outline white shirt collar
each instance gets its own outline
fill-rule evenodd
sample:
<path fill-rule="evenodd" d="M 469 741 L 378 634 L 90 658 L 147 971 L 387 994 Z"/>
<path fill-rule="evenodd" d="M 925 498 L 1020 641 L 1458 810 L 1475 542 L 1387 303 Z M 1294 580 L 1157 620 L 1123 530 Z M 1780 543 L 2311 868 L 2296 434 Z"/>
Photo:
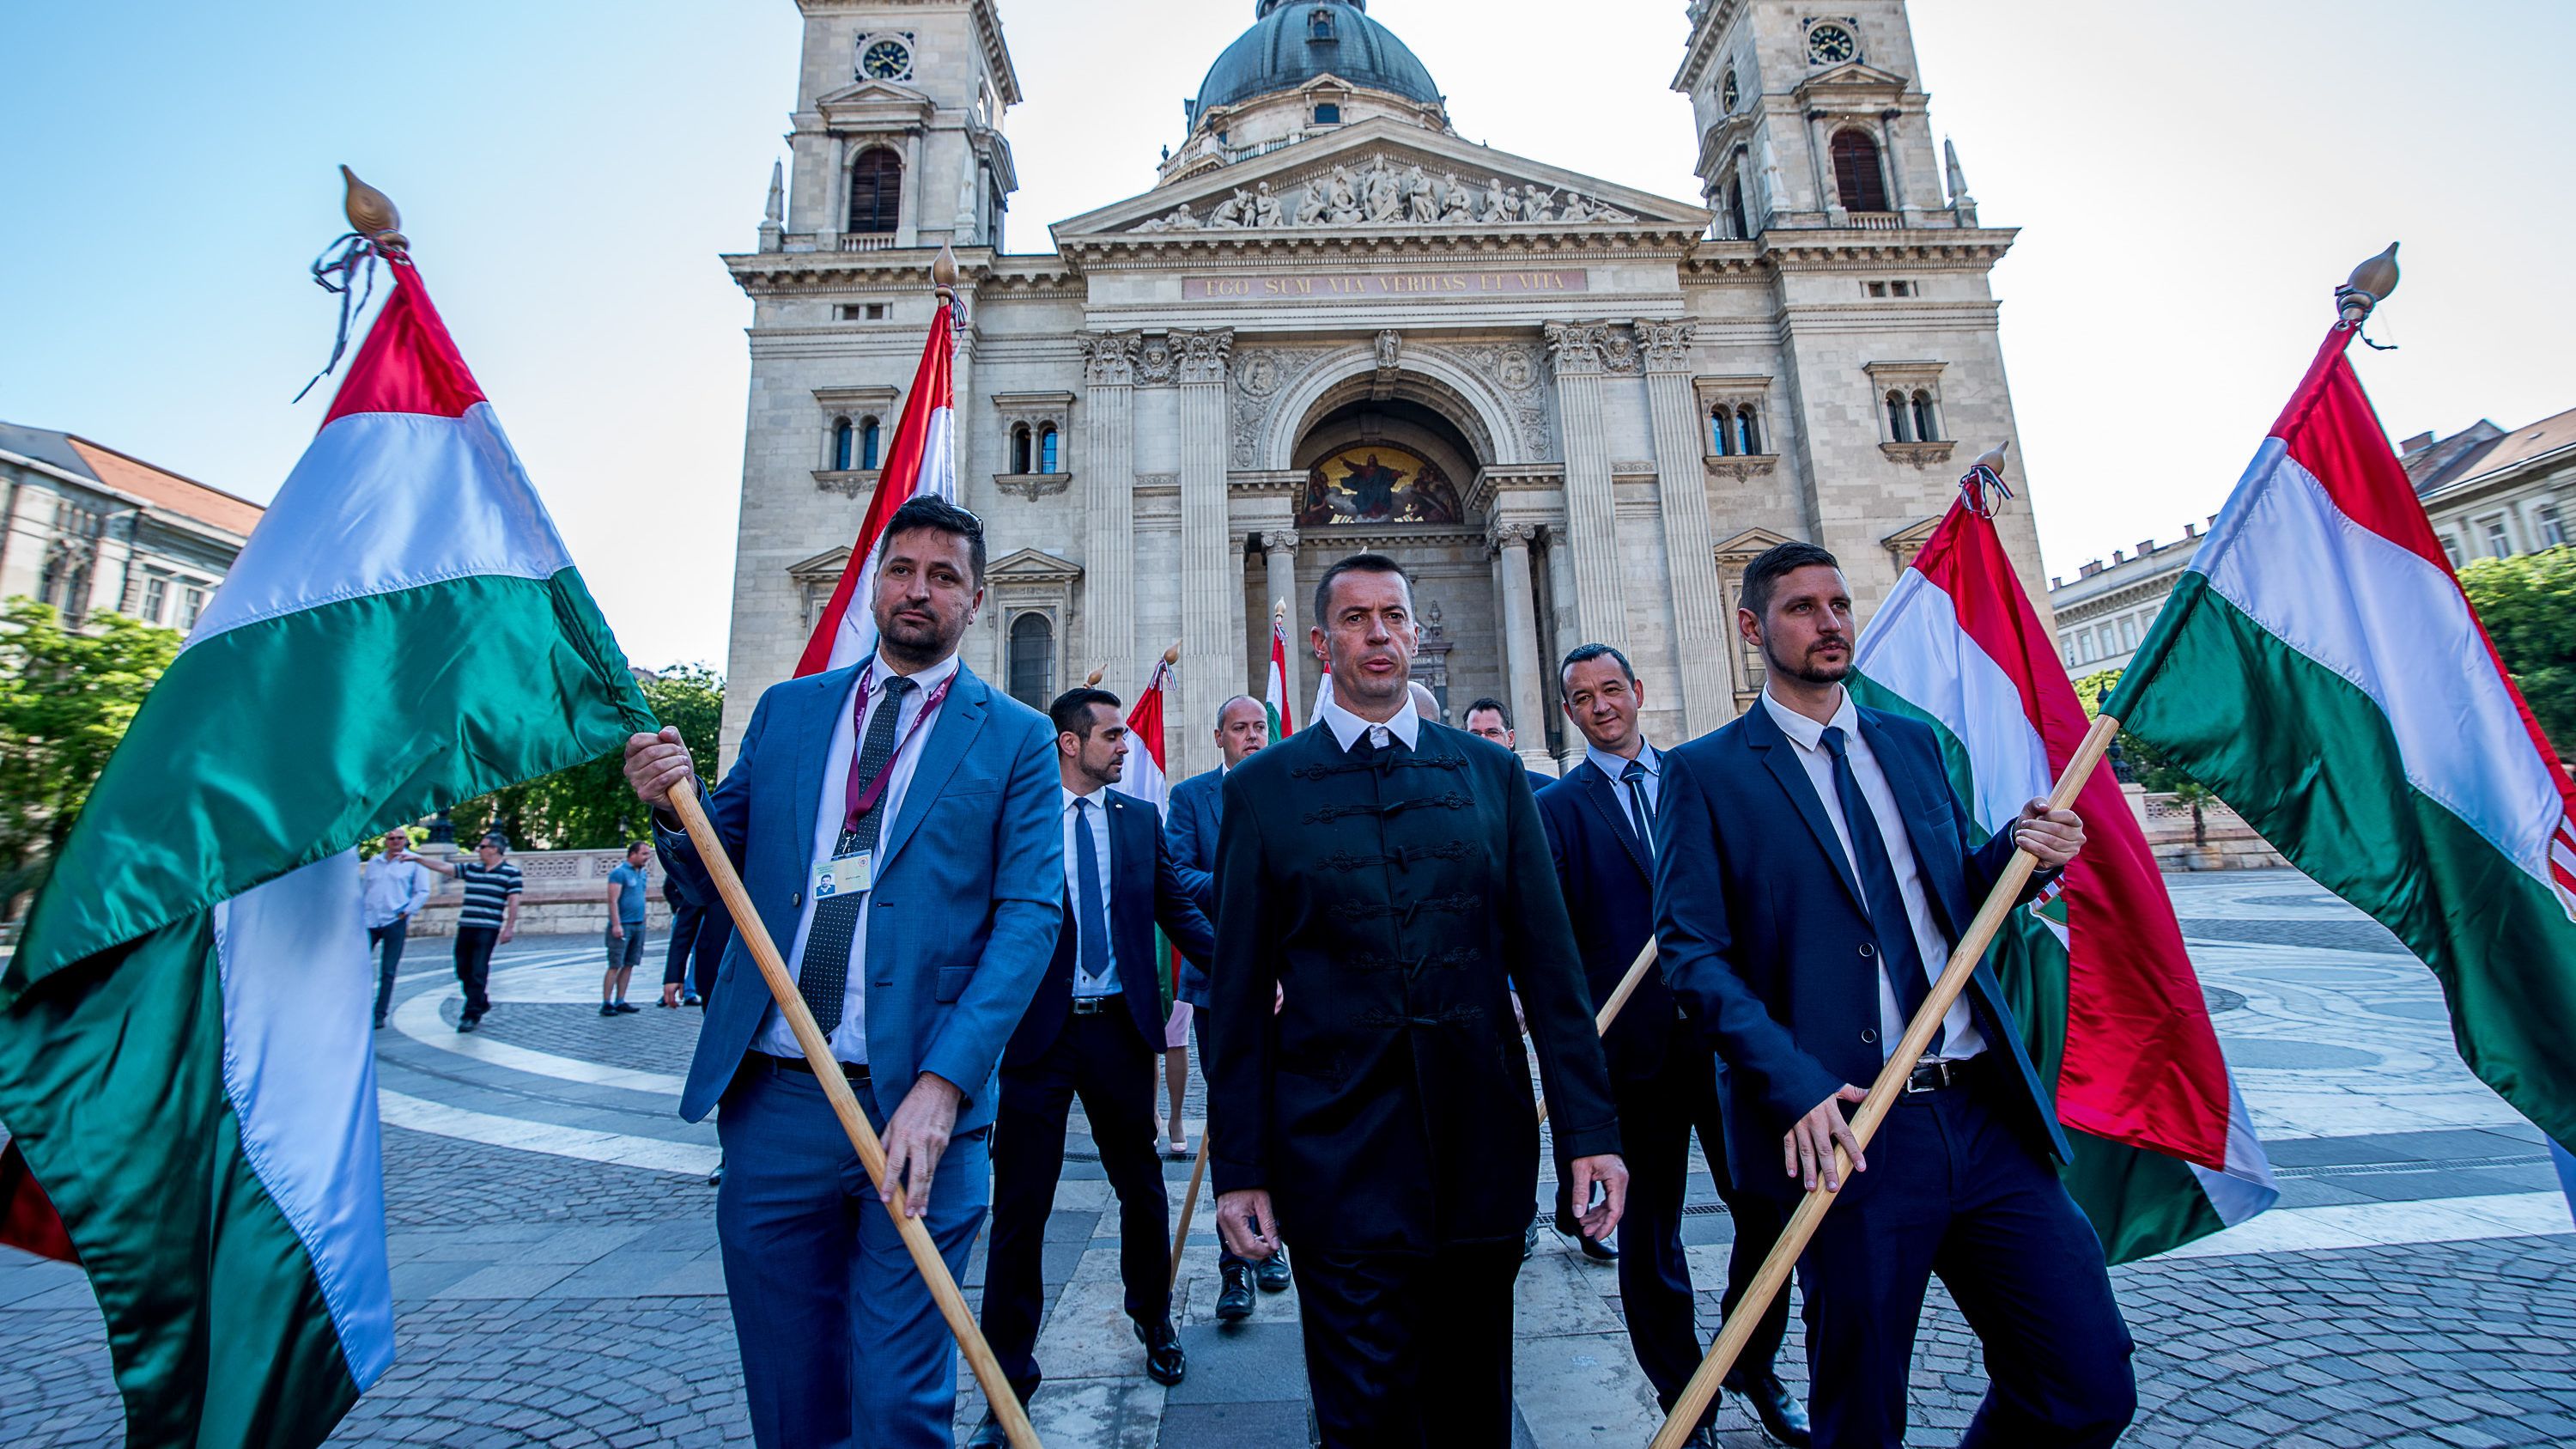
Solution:
<path fill-rule="evenodd" d="M 961 655 L 953 653 L 935 664 L 907 676 L 918 689 L 920 698 L 925 698 L 961 669 Z M 872 695 L 882 695 L 887 679 L 896 672 L 881 653 L 872 657 L 868 673 Z"/>
<path fill-rule="evenodd" d="M 1106 804 L 1105 793 L 1109 787 L 1105 786 L 1099 787 L 1089 793 L 1077 792 L 1068 786 L 1062 786 L 1060 782 L 1063 797 L 1061 809 L 1072 810 L 1078 800 L 1090 799 L 1100 804 L 1105 811 Z"/>
<path fill-rule="evenodd" d="M 1587 742 L 1586 759 L 1614 782 L 1621 780 L 1629 761 Z M 1660 777 L 1660 754 L 1648 743 L 1642 743 L 1636 761 L 1643 765 L 1650 776 Z"/>
<path fill-rule="evenodd" d="M 1827 727 L 1841 728 L 1847 741 L 1857 734 L 1857 711 L 1848 689 L 1843 690 L 1838 707 L 1830 721 L 1820 723 L 1782 703 L 1773 696 L 1766 684 L 1761 699 L 1774 721 L 1797 745 L 1810 752 L 1822 749 L 1822 734 Z"/>
<path fill-rule="evenodd" d="M 1374 722 L 1363 719 L 1341 706 L 1335 698 L 1328 696 L 1321 701 L 1320 717 L 1332 732 L 1338 745 L 1347 752 Z M 1408 691 L 1400 711 L 1382 726 L 1409 749 L 1417 748 L 1421 720 Z"/>

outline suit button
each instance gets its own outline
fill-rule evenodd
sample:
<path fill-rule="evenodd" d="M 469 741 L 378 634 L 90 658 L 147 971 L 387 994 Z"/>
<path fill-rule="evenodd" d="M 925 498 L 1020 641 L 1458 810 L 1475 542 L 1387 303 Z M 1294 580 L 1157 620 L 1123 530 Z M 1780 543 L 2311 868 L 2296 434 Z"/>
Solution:
<path fill-rule="evenodd" d="M 1878 1039 L 1878 1034 L 1874 1028 L 1864 1028 L 1859 1034 L 1861 1041 L 1865 1044 L 1874 1044 Z"/>
<path fill-rule="evenodd" d="M 1858 954 L 1865 959 L 1871 958 L 1875 953 L 1874 946 L 1869 943 L 1862 943 L 1858 948 Z"/>
<path fill-rule="evenodd" d="M 801 908 L 802 898 L 801 891 L 792 895 L 790 903 L 791 908 Z M 1866 947 L 1863 952 L 1866 953 Z"/>

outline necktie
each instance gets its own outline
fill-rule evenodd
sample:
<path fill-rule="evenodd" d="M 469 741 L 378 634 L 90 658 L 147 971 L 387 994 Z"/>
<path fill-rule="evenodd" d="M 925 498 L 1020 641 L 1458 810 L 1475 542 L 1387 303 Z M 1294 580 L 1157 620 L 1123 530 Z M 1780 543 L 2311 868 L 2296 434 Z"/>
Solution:
<path fill-rule="evenodd" d="M 1632 807 L 1632 823 L 1649 859 L 1654 856 L 1653 832 L 1654 817 L 1643 785 L 1649 774 L 1640 761 L 1631 760 L 1623 772 L 1622 778 L 1628 789 Z"/>
<path fill-rule="evenodd" d="M 846 889 L 819 901 L 798 971 L 798 989 L 823 1034 L 831 1035 L 843 1018 L 851 946 L 865 894 Z M 852 762 L 852 774 L 861 782 L 873 782 L 888 766 L 896 749 L 896 730 L 902 702 L 916 684 L 905 676 L 890 676 L 883 682 L 879 699 L 869 712 L 864 743 Z M 891 787 L 880 791 L 870 808 L 858 821 L 846 825 L 833 848 L 835 858 L 875 847 Z"/>
<path fill-rule="evenodd" d="M 1909 1023 L 1929 995 L 1929 983 L 1877 819 L 1861 791 L 1848 758 L 1846 737 L 1840 727 L 1827 727 L 1822 734 L 1822 744 L 1832 757 L 1834 782 L 1850 840 L 1855 873 L 1862 886 L 1884 970 Z M 1939 1052 L 1946 1030 L 1936 1027 L 1926 1056 Z M 1893 1050 L 1893 1040 L 1882 1044 L 1884 1050 Z"/>
<path fill-rule="evenodd" d="M 1101 872 L 1098 850 L 1094 838 L 1090 812 L 1099 806 L 1091 797 L 1079 797 L 1076 802 L 1077 880 L 1078 984 L 1087 989 L 1076 994 L 1095 994 L 1103 985 L 1110 963 L 1108 928 L 1102 909 Z"/>

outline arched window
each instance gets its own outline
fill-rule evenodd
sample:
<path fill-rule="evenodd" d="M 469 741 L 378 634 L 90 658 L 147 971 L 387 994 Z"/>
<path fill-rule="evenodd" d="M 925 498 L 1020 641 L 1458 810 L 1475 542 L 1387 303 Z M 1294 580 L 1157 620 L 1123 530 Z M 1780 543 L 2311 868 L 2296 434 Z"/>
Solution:
<path fill-rule="evenodd" d="M 835 422 L 832 434 L 831 466 L 834 470 L 849 471 L 853 466 L 854 429 L 849 419 L 841 418 Z"/>
<path fill-rule="evenodd" d="M 848 232 L 863 234 L 888 234 L 898 230 L 901 200 L 902 162 L 893 149 L 872 146 L 857 157 L 851 169 Z"/>
<path fill-rule="evenodd" d="M 1026 424 L 1016 424 L 1011 430 L 1011 472 L 1020 475 L 1029 474 L 1032 470 L 1031 432 Z"/>
<path fill-rule="evenodd" d="M 1888 194 L 1880 164 L 1879 147 L 1868 134 L 1855 128 L 1836 132 L 1831 141 L 1830 148 L 1841 206 L 1848 212 L 1883 212 L 1889 209 Z"/>
<path fill-rule="evenodd" d="M 1735 239 L 1750 239 L 1751 233 L 1745 208 L 1741 175 L 1729 178 L 1727 188 L 1726 203 Z"/>
<path fill-rule="evenodd" d="M 1308 37 L 1310 41 L 1333 41 L 1337 39 L 1332 11 L 1324 6 L 1317 6 L 1308 11 Z"/>
<path fill-rule="evenodd" d="M 865 470 L 874 470 L 880 467 L 881 427 L 878 419 L 871 416 L 862 419 L 859 425 L 860 453 L 858 468 Z"/>
<path fill-rule="evenodd" d="M 1886 394 L 1885 400 L 1891 441 L 1899 443 L 1914 441 L 1910 431 L 1908 403 L 1904 393 L 1892 390 Z"/>
<path fill-rule="evenodd" d="M 1936 420 L 1933 401 L 1928 391 L 1918 389 L 1912 394 L 1911 405 L 1916 439 L 1922 441 L 1936 441 L 1942 436 Z"/>
<path fill-rule="evenodd" d="M 1731 456 L 1735 451 L 1733 440 L 1730 416 L 1724 405 L 1720 404 L 1713 409 L 1710 421 L 1711 441 L 1711 452 L 1717 456 Z"/>
<path fill-rule="evenodd" d="M 1010 626 L 1008 673 L 1010 695 L 1034 709 L 1044 709 L 1054 695 L 1053 676 L 1054 652 L 1052 623 L 1046 615 L 1033 612 L 1021 614 Z"/>
<path fill-rule="evenodd" d="M 1741 451 L 1748 456 L 1763 454 L 1761 430 L 1753 407 L 1748 404 L 1739 406 L 1736 417 L 1736 421 Z"/>
<path fill-rule="evenodd" d="M 1038 472 L 1051 475 L 1061 472 L 1059 430 L 1051 423 L 1041 425 L 1038 440 Z"/>

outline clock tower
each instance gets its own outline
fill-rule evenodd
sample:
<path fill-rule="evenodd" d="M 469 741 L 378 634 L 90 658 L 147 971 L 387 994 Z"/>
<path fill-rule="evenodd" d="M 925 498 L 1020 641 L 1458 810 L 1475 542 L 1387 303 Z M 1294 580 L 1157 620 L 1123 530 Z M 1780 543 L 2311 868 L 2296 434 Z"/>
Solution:
<path fill-rule="evenodd" d="M 870 251 L 941 245 L 999 248 L 1016 177 L 1002 128 L 1005 110 L 1022 98 L 992 0 L 798 0 L 804 21 L 803 57 L 790 143 L 793 161 L 780 238 L 782 250 Z"/>

